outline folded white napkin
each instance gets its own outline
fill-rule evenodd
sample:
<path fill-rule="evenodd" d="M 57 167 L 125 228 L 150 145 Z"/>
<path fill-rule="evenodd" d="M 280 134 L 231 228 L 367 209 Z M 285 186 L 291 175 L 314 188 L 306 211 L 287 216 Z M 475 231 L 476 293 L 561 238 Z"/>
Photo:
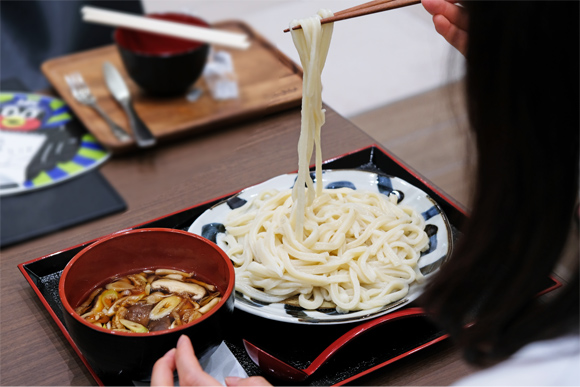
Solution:
<path fill-rule="evenodd" d="M 225 378 L 229 376 L 234 376 L 244 378 L 248 376 L 245 371 L 225 343 L 223 342 L 214 351 L 210 351 L 199 358 L 200 364 L 205 371 L 223 385 L 225 385 Z M 136 386 L 150 386 L 150 380 L 133 380 L 133 384 Z M 179 387 L 179 382 L 176 377 L 174 385 Z"/>
<path fill-rule="evenodd" d="M 232 376 L 246 378 L 248 375 L 224 342 L 223 341 L 219 347 L 213 353 L 202 356 L 199 360 L 202 368 L 219 382 L 225 385 L 225 377 Z"/>

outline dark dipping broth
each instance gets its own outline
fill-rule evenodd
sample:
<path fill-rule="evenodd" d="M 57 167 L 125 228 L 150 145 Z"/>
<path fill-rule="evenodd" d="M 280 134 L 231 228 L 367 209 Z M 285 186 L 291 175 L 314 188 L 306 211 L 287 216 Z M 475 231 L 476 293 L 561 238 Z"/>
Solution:
<path fill-rule="evenodd" d="M 74 310 L 87 321 L 99 327 L 116 331 L 144 333 L 170 329 L 189 323 L 201 317 L 215 307 L 221 299 L 220 293 L 215 286 L 193 278 L 195 274 L 171 269 L 142 270 L 144 271 L 115 278 L 102 287 L 95 289 L 83 303 Z"/>

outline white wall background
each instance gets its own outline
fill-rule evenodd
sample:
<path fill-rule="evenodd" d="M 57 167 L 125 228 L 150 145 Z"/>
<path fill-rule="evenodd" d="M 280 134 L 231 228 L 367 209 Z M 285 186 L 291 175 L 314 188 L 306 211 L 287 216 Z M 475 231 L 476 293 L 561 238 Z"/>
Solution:
<path fill-rule="evenodd" d="M 458 78 L 461 74 L 462 58 L 434 30 L 430 16 L 420 4 L 407 7 L 343 21 L 336 23 L 329 53 L 323 75 L 323 101 L 344 116 L 349 117 L 434 88 Z M 314 15 L 321 7 L 337 11 L 359 4 L 365 1 L 339 0 L 144 0 L 145 12 L 181 11 L 191 13 L 212 22 L 234 19 L 246 22 L 268 39 L 283 52 L 299 64 L 299 59 L 290 35 L 282 32 L 292 20 Z"/>

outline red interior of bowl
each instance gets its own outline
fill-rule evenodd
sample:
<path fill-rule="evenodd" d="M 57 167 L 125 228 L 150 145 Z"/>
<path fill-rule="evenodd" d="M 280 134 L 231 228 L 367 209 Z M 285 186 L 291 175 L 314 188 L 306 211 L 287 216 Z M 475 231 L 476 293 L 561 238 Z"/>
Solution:
<path fill-rule="evenodd" d="M 216 286 L 222 295 L 222 300 L 215 310 L 230 296 L 234 287 L 234 271 L 229 257 L 215 245 L 207 240 L 196 235 L 179 230 L 165 229 L 139 229 L 119 233 L 102 239 L 85 248 L 72 259 L 63 271 L 59 285 L 59 292 L 63 305 L 68 312 L 74 314 L 76 319 L 84 322 L 84 320 L 74 312 L 74 308 L 81 304 L 95 288 L 115 277 L 144 269 L 169 268 L 195 273 L 196 278 Z M 204 319 L 213 313 L 209 312 L 200 319 Z"/>
<path fill-rule="evenodd" d="M 115 29 L 114 37 L 116 42 L 123 47 L 131 51 L 147 55 L 173 55 L 188 52 L 196 49 L 203 45 L 204 43 L 141 31 L 122 28 Z M 147 17 L 197 26 L 209 28 L 209 24 L 203 20 L 193 16 L 177 13 L 160 13 L 158 14 L 149 14 Z"/>

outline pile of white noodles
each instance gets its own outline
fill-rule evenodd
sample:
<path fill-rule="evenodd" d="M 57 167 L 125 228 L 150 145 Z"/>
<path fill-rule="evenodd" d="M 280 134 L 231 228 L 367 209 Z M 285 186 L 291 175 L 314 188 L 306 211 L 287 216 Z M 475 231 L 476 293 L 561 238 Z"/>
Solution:
<path fill-rule="evenodd" d="M 232 211 L 225 221 L 226 233 L 224 241 L 228 246 L 228 254 L 235 264 L 237 290 L 252 298 L 265 302 L 280 302 L 297 295 L 300 306 L 306 309 L 316 309 L 329 304 L 340 312 L 369 309 L 382 306 L 401 299 L 408 293 L 410 284 L 422 278 L 417 266 L 420 252 L 428 248 L 429 239 L 424 231 L 424 218 L 411 208 L 398 206 L 394 194 L 389 199 L 383 194 L 346 188 L 324 190 L 321 183 L 314 185 L 309 173 L 309 165 L 314 149 L 316 149 L 316 182 L 322 182 L 320 131 L 325 119 L 321 96 L 321 73 L 327 56 L 333 25 L 328 23 L 321 26 L 320 18 L 332 16 L 332 11 L 321 10 L 315 17 L 292 22 L 291 27 L 299 23 L 303 28 L 291 32 L 304 70 L 301 132 L 298 146 L 299 169 L 294 188 L 282 191 L 266 190 L 240 208 Z"/>
<path fill-rule="evenodd" d="M 317 309 L 325 301 L 331 301 L 340 312 L 379 307 L 401 299 L 408 293 L 409 285 L 422 277 L 417 267 L 420 252 L 428 247 L 429 241 L 424 229 L 424 218 L 411 208 L 397 206 L 395 195 L 388 198 L 382 194 L 342 188 L 324 190 L 307 209 L 304 224 L 304 240 L 297 239 L 291 218 L 292 204 L 291 190 L 278 191 L 274 190 L 264 191 L 252 201 L 231 212 L 225 224 L 227 232 L 224 240 L 229 248 L 227 252 L 236 267 L 236 289 L 254 299 L 266 302 L 279 302 L 298 294 L 299 305 L 306 309 Z"/>

